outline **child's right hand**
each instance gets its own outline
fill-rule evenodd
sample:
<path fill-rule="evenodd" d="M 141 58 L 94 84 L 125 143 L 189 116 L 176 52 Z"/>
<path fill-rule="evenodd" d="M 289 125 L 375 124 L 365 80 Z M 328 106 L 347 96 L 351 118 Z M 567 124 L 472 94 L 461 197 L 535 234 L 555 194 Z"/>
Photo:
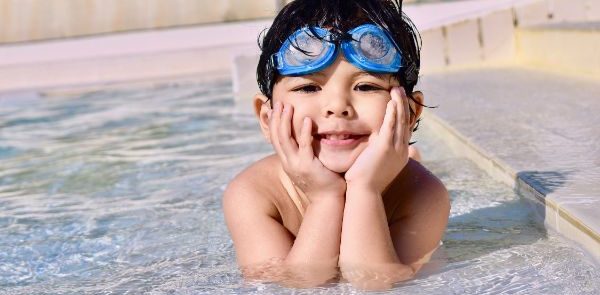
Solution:
<path fill-rule="evenodd" d="M 336 195 L 342 198 L 345 194 L 346 186 L 346 182 L 342 176 L 326 168 L 314 154 L 312 146 L 312 122 L 309 117 L 304 118 L 303 124 L 298 137 L 298 143 L 292 136 L 292 126 L 293 108 L 290 104 L 286 104 L 283 108 L 282 103 L 277 102 L 270 114 L 269 119 L 269 126 L 271 142 L 276 152 L 280 158 L 283 168 L 294 184 L 304 192 L 311 201 L 325 196 Z"/>

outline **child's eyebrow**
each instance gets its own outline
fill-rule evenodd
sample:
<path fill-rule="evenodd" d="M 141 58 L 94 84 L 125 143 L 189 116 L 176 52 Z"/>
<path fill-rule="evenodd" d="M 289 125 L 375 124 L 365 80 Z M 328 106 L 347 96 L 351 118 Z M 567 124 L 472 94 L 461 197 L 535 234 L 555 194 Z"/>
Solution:
<path fill-rule="evenodd" d="M 387 74 L 374 73 L 365 71 L 359 71 L 351 76 L 355 79 L 364 76 L 370 76 L 379 79 L 383 81 L 387 81 L 391 79 L 393 77 Z M 316 73 L 312 73 L 300 76 L 294 76 L 290 77 L 290 82 L 295 80 L 299 78 L 316 78 L 320 77 L 322 78 L 327 76 L 324 73 L 320 72 L 314 72 Z"/>
<path fill-rule="evenodd" d="M 289 77 L 290 78 L 292 78 L 287 80 L 290 81 L 290 82 L 295 80 L 305 78 L 320 77 L 322 78 L 326 76 L 324 73 L 320 72 L 314 72 L 316 73 L 305 74 L 307 75 L 295 76 L 291 76 Z"/>
<path fill-rule="evenodd" d="M 359 71 L 361 72 L 357 72 L 354 76 L 358 78 L 358 77 L 365 76 L 371 76 L 381 80 L 386 81 L 392 77 L 387 77 L 387 75 L 383 74 L 367 72 L 365 71 Z"/>
<path fill-rule="evenodd" d="M 316 73 L 312 73 L 305 75 L 307 76 L 312 77 L 314 76 L 323 77 L 327 76 L 324 73 L 320 72 L 314 72 Z"/>

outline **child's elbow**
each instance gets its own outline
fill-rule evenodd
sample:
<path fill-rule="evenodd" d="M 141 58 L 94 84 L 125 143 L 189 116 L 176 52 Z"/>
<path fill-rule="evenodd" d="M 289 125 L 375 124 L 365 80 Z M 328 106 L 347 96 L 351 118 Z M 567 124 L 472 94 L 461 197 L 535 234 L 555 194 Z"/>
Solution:
<path fill-rule="evenodd" d="M 242 268 L 242 275 L 245 280 L 275 283 L 288 288 L 312 288 L 321 286 L 328 283 L 334 282 L 338 280 L 339 274 L 337 267 L 311 266 L 303 266 L 296 264 L 290 264 L 281 258 L 280 260 L 270 262 L 265 264 Z"/>
<path fill-rule="evenodd" d="M 372 266 L 366 267 L 342 267 L 341 269 L 343 278 L 347 280 L 352 286 L 358 289 L 369 291 L 379 291 L 388 290 L 394 287 L 394 284 L 412 279 L 418 271 L 409 266 L 402 264 L 388 264 L 388 265 L 377 267 Z"/>
<path fill-rule="evenodd" d="M 284 266 L 287 277 L 280 282 L 283 286 L 297 288 L 313 288 L 337 281 L 339 276 L 339 272 L 337 266 L 337 261 L 333 264 L 327 264 L 311 265 L 299 263 L 287 262 L 287 260 Z"/>

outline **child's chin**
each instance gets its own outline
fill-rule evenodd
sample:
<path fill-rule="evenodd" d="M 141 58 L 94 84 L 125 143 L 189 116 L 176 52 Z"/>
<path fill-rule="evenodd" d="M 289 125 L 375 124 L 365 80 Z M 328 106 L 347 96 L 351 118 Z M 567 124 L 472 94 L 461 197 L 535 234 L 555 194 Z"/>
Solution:
<path fill-rule="evenodd" d="M 328 169 L 334 172 L 339 173 L 344 173 L 348 171 L 351 166 L 352 163 L 342 163 L 338 161 L 324 161 L 322 160 L 323 165 Z"/>

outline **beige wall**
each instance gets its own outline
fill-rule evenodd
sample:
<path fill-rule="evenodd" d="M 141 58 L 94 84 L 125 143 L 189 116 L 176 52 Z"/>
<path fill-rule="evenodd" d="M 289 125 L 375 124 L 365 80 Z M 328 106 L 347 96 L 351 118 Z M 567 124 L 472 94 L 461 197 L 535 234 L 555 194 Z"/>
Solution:
<path fill-rule="evenodd" d="M 276 0 L 99 0 L 0 0 L 0 44 L 58 38 L 70 37 L 132 30 L 149 29 L 217 22 L 243 20 L 273 17 L 278 8 L 287 1 Z"/>

